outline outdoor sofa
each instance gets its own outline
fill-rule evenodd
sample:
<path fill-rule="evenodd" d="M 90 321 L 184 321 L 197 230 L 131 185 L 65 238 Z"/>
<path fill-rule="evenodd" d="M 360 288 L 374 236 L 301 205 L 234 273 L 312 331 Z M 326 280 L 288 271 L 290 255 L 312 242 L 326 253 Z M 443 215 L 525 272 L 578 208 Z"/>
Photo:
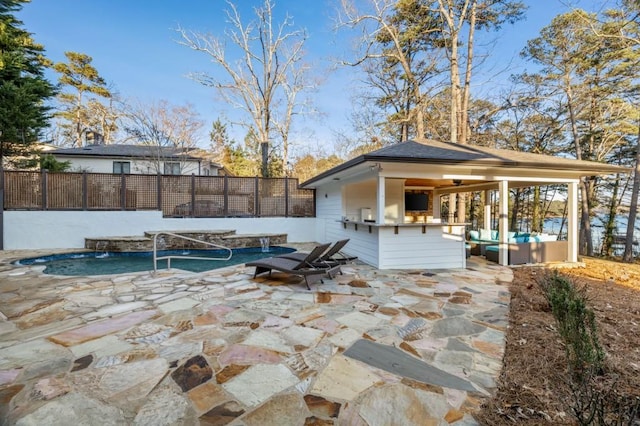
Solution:
<path fill-rule="evenodd" d="M 477 230 L 470 230 L 468 233 L 468 238 L 467 243 L 470 248 L 470 255 L 485 255 L 485 250 L 486 246 L 495 244 L 499 243 L 498 237 L 499 235 L 497 230 L 485 229 L 481 229 Z"/>
<path fill-rule="evenodd" d="M 558 241 L 557 236 L 543 233 L 533 233 L 509 232 L 508 237 L 508 249 L 509 265 L 531 264 L 553 262 L 566 261 L 568 256 L 568 245 L 567 241 Z M 484 255 L 489 261 L 498 262 L 499 252 L 499 233 L 495 230 L 480 229 L 476 231 L 470 230 L 468 243 L 471 247 L 471 254 L 476 255 Z"/>

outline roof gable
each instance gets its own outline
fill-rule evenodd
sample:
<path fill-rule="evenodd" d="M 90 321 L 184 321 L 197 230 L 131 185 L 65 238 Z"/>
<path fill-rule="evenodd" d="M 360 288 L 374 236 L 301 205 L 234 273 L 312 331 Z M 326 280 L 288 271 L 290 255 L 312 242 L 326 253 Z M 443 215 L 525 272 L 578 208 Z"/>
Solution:
<path fill-rule="evenodd" d="M 188 150 L 183 151 L 182 149 L 171 147 L 166 147 L 142 145 L 109 144 L 111 145 L 89 145 L 78 148 L 74 148 L 58 149 L 50 152 L 50 154 L 63 156 L 84 157 L 105 157 L 136 158 L 143 159 L 163 157 L 163 158 L 187 160 L 199 160 L 199 158 L 189 155 Z"/>
<path fill-rule="evenodd" d="M 408 141 L 390 145 L 355 158 L 333 168 L 303 183 L 304 187 L 365 162 L 383 162 L 451 165 L 471 165 L 483 167 L 493 167 L 514 168 L 523 167 L 551 170 L 572 170 L 585 175 L 620 173 L 626 173 L 630 171 L 626 168 L 602 163 L 538 154 L 516 151 L 430 140 Z"/>
<path fill-rule="evenodd" d="M 493 148 L 463 144 L 426 140 L 421 142 L 415 141 L 409 141 L 388 146 L 362 156 L 368 161 L 385 159 L 389 161 L 400 160 L 404 161 L 412 159 L 421 160 L 427 160 L 431 163 L 451 163 L 468 162 L 507 166 L 529 166 L 549 168 L 562 167 L 577 168 L 575 169 L 599 167 L 609 168 L 613 171 L 624 171 L 618 166 L 612 166 L 608 164 L 526 152 Z"/>

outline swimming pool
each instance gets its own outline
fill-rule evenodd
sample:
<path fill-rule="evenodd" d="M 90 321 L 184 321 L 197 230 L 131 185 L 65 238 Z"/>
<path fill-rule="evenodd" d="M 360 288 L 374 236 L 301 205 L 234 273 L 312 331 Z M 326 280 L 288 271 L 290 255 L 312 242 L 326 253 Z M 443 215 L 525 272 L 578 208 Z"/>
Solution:
<path fill-rule="evenodd" d="M 73 253 L 57 254 L 25 259 L 15 262 L 18 265 L 46 265 L 44 273 L 52 275 L 85 276 L 128 273 L 153 270 L 153 257 L 152 252 L 79 252 Z M 266 251 L 261 248 L 242 248 L 234 249 L 231 259 L 224 261 L 214 260 L 206 261 L 172 258 L 171 263 L 171 269 L 181 269 L 193 272 L 200 272 L 248 262 L 254 260 L 295 251 L 294 249 L 285 247 L 273 246 Z M 228 255 L 228 250 L 197 250 L 168 250 L 158 251 L 158 256 L 179 255 L 198 257 L 223 257 Z M 158 260 L 158 269 L 167 269 L 167 260 Z"/>

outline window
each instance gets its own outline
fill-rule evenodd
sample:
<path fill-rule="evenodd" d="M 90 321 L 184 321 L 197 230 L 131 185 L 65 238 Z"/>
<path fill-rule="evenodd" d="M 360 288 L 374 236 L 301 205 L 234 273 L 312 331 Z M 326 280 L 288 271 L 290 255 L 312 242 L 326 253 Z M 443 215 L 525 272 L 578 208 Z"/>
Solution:
<path fill-rule="evenodd" d="M 130 174 L 130 162 L 124 161 L 114 161 L 113 164 L 113 173 L 116 174 Z"/>
<path fill-rule="evenodd" d="M 165 162 L 164 165 L 164 174 L 171 175 L 180 175 L 180 163 L 178 162 Z"/>

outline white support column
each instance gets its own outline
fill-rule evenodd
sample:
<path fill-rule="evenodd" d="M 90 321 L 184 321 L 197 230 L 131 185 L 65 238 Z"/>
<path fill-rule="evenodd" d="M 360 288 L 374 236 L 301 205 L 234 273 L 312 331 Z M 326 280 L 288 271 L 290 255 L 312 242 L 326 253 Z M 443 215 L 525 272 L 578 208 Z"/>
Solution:
<path fill-rule="evenodd" d="M 438 192 L 434 191 L 433 190 L 432 210 L 434 219 L 441 219 L 441 196 Z"/>
<path fill-rule="evenodd" d="M 508 208 L 509 192 L 508 181 L 504 180 L 499 182 L 499 260 L 499 265 L 508 265 Z"/>
<path fill-rule="evenodd" d="M 385 190 L 385 177 L 378 175 L 377 180 L 377 208 L 376 223 L 381 224 L 385 224 L 385 207 L 386 203 L 385 198 L 386 197 Z"/>
<path fill-rule="evenodd" d="M 489 190 L 485 190 L 484 193 L 484 213 L 483 228 L 486 229 L 491 229 L 491 191 Z"/>
<path fill-rule="evenodd" d="M 578 186 L 577 182 L 570 182 L 568 185 L 568 201 L 567 199 L 568 207 L 568 220 L 567 227 L 568 233 L 567 237 L 568 243 L 568 262 L 578 262 L 578 242 L 579 238 L 578 231 Z"/>

